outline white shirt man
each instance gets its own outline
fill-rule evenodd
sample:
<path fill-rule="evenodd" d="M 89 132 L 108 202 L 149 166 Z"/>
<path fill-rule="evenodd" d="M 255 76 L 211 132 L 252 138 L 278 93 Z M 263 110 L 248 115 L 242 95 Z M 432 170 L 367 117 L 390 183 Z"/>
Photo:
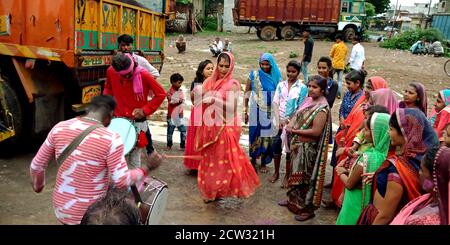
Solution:
<path fill-rule="evenodd" d="M 141 56 L 133 53 L 132 55 L 134 59 L 138 64 L 140 66 L 150 72 L 152 76 L 156 79 L 160 76 L 160 74 L 158 70 L 150 64 L 148 60 Z"/>
<path fill-rule="evenodd" d="M 356 70 L 360 70 L 362 67 L 365 60 L 365 52 L 364 48 L 360 43 L 359 38 L 355 37 L 353 41 L 352 42 L 354 45 L 352 49 L 351 56 L 349 61 L 350 65 L 350 68 Z"/>

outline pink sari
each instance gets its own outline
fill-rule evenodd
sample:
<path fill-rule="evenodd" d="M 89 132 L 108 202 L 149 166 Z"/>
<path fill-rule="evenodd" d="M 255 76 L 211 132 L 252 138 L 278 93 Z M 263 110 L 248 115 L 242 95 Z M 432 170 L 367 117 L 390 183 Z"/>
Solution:
<path fill-rule="evenodd" d="M 198 156 L 201 154 L 195 150 L 195 136 L 201 122 L 201 118 L 200 115 L 202 115 L 202 105 L 196 105 L 194 104 L 191 109 L 190 122 L 188 126 L 187 133 L 186 141 L 185 156 Z M 200 162 L 200 160 L 195 159 L 185 158 L 184 161 L 184 166 L 188 169 L 193 170 L 197 170 Z M 198 88 L 196 87 L 195 86 L 193 91 L 194 91 Z M 196 86 L 200 86 L 202 85 L 198 85 Z"/>
<path fill-rule="evenodd" d="M 197 181 L 200 192 L 204 200 L 210 201 L 225 197 L 234 197 L 245 198 L 253 195 L 256 189 L 260 185 L 260 181 L 246 154 L 239 144 L 239 140 L 241 128 L 237 113 L 227 118 L 220 111 L 223 107 L 222 103 L 215 103 L 211 105 L 203 105 L 203 123 L 197 130 L 195 140 L 195 147 L 203 157 L 199 164 Z M 218 68 L 215 69 L 213 75 L 204 82 L 204 93 L 215 93 L 214 99 L 226 102 L 233 86 L 240 86 L 239 82 L 231 78 L 234 66 L 234 58 L 232 54 L 224 52 L 230 59 L 230 67 L 228 72 L 223 78 L 219 78 L 219 72 Z M 205 121 L 209 116 L 215 121 L 214 125 L 209 125 L 210 121 Z"/>

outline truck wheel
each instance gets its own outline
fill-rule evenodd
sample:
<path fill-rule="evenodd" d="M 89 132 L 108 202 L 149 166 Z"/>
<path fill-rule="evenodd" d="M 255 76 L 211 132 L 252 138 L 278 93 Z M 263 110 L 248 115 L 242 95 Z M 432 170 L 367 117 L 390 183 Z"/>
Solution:
<path fill-rule="evenodd" d="M 344 35 L 345 41 L 351 41 L 356 34 L 356 32 L 354 28 L 350 27 L 344 30 Z"/>
<path fill-rule="evenodd" d="M 25 124 L 26 112 L 25 113 L 24 103 L 20 100 L 17 92 L 4 80 L 0 79 L 0 86 L 4 93 L 7 110 L 13 115 L 13 124 L 15 132 L 15 136 L 11 137 L 0 143 L 0 148 L 4 149 L 2 148 L 7 145 L 9 149 L 15 149 L 25 138 L 27 134 L 26 130 L 27 128 Z"/>
<path fill-rule="evenodd" d="M 290 26 L 284 26 L 281 30 L 281 35 L 284 40 L 293 40 L 295 36 L 295 32 L 293 28 Z"/>
<path fill-rule="evenodd" d="M 261 34 L 261 30 L 259 28 L 256 32 L 257 37 L 262 40 Z"/>
<path fill-rule="evenodd" d="M 277 29 L 275 27 L 268 25 L 266 26 L 264 26 L 261 30 L 261 39 L 265 41 L 270 41 L 275 39 L 276 35 L 276 33 Z"/>

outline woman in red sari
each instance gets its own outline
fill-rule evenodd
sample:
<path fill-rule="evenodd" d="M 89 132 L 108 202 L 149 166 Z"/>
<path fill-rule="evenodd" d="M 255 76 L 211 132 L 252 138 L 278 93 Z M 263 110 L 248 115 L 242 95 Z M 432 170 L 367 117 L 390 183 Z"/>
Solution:
<path fill-rule="evenodd" d="M 212 76 L 205 81 L 203 88 L 203 97 L 202 101 L 203 107 L 202 124 L 197 130 L 195 140 L 195 148 L 203 157 L 199 164 L 197 181 L 200 192 L 203 198 L 206 203 L 211 202 L 224 197 L 234 197 L 245 198 L 254 194 L 255 190 L 260 184 L 258 177 L 246 154 L 239 144 L 239 139 L 241 131 L 240 120 L 238 119 L 237 106 L 240 89 L 240 83 L 236 80 L 232 79 L 232 74 L 234 66 L 234 56 L 230 53 L 224 52 L 219 55 L 217 66 L 214 71 Z"/>
<path fill-rule="evenodd" d="M 359 100 L 355 104 L 352 110 L 348 116 L 342 124 L 343 129 L 336 136 L 336 141 L 337 143 L 341 142 L 340 148 L 342 149 L 351 147 L 355 137 L 362 128 L 363 122 L 365 120 L 364 109 L 368 106 L 369 93 L 376 90 L 386 88 L 388 87 L 387 82 L 383 78 L 375 76 L 369 79 L 365 87 L 365 95 L 361 96 Z M 344 185 L 339 177 L 333 176 L 333 182 L 331 195 L 333 201 L 336 206 L 341 207 L 343 201 Z M 339 164 L 341 161 L 345 160 L 348 156 L 347 152 L 340 150 L 343 152 L 339 154 L 337 163 Z M 337 175 L 336 170 L 332 174 Z"/>

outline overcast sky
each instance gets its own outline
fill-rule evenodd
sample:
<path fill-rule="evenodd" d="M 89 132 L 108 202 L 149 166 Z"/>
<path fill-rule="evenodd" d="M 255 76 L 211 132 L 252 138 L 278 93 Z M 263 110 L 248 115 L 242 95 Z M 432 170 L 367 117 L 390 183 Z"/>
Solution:
<path fill-rule="evenodd" d="M 429 0 L 398 0 L 398 4 L 404 6 L 413 6 L 415 2 L 416 3 L 428 3 L 431 1 Z M 391 0 L 391 4 L 394 4 L 394 6 L 397 2 L 397 0 Z M 438 0 L 432 0 L 432 4 L 437 3 L 440 1 Z"/>

